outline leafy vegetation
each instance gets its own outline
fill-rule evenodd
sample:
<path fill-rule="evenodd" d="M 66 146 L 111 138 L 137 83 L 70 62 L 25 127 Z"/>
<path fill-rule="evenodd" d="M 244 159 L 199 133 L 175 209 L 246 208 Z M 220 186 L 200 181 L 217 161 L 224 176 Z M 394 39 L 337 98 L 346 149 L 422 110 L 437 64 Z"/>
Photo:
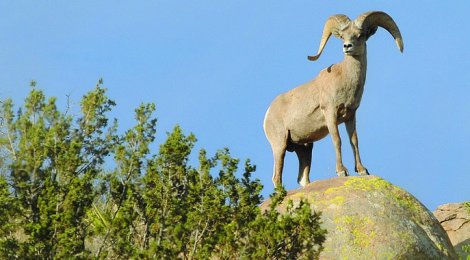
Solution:
<path fill-rule="evenodd" d="M 79 111 L 59 111 L 56 98 L 46 99 L 44 93 L 34 87 L 16 113 L 11 98 L 1 102 L 0 114 L 0 258 L 11 259 L 214 259 L 317 259 L 322 249 L 326 231 L 320 228 L 320 214 L 312 211 L 306 200 L 295 206 L 289 201 L 287 214 L 281 215 L 275 210 L 287 193 L 281 186 L 271 195 L 272 203 L 269 210 L 262 213 L 258 206 L 262 201 L 260 181 L 250 176 L 257 169 L 249 160 L 245 161 L 240 177 L 236 177 L 240 160 L 232 157 L 228 148 L 220 150 L 211 158 L 204 149 L 199 152 L 199 166 L 190 166 L 189 157 L 196 141 L 194 134 L 185 135 L 177 124 L 155 155 L 151 153 L 150 146 L 155 138 L 157 120 L 151 116 L 155 109 L 155 104 L 143 104 L 135 110 L 136 125 L 121 135 L 117 134 L 117 120 L 111 121 L 106 116 L 116 104 L 108 98 L 101 79 L 97 86 L 82 98 Z"/>

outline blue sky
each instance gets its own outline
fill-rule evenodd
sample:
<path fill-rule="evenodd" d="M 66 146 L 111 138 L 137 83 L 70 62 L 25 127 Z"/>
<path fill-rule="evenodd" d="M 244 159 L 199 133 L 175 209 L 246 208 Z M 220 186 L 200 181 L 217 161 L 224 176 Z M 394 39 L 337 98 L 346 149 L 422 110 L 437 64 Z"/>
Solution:
<path fill-rule="evenodd" d="M 357 115 L 359 140 L 363 162 L 370 172 L 406 189 L 432 210 L 443 203 L 469 201 L 470 173 L 468 169 L 470 142 L 470 93 L 468 73 L 470 55 L 468 21 L 469 4 L 465 1 L 426 1 L 426 6 L 413 1 L 132 1 L 87 1 L 39 2 L 1 1 L 0 9 L 0 99 L 11 98 L 19 105 L 28 93 L 30 80 L 36 80 L 47 96 L 57 96 L 64 107 L 68 93 L 76 104 L 85 93 L 93 89 L 99 78 L 103 77 L 108 96 L 118 103 L 111 116 L 119 119 L 121 131 L 133 126 L 133 110 L 143 102 L 154 102 L 157 108 L 158 130 L 154 154 L 177 122 L 186 133 L 193 132 L 198 139 L 193 158 L 202 146 L 211 154 L 224 147 L 229 147 L 233 157 L 250 158 L 257 167 L 254 177 L 259 178 L 265 187 L 263 193 L 266 198 L 273 191 L 272 176 L 273 159 L 270 146 L 264 135 L 262 126 L 266 110 L 276 96 L 314 78 L 320 70 L 343 59 L 341 40 L 331 37 L 319 61 L 309 62 L 306 57 L 317 52 L 324 23 L 331 14 L 344 14 L 353 19 L 366 11 L 381 10 L 392 16 L 400 28 L 404 41 L 404 54 L 400 53 L 393 39 L 383 28 L 368 40 L 368 75 L 362 102 Z M 330 136 L 314 144 L 311 181 L 335 177 L 335 155 Z M 296 182 L 298 163 L 295 154 L 287 153 L 283 179 L 287 189 L 299 188 Z M 351 175 L 355 175 L 352 154 L 344 127 L 340 126 L 343 143 L 343 160 Z"/>

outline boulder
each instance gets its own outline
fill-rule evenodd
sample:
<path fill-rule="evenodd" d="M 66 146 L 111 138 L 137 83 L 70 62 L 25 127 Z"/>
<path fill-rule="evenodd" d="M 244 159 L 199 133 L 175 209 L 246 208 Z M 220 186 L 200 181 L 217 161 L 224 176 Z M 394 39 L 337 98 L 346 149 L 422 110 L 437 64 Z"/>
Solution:
<path fill-rule="evenodd" d="M 326 180 L 315 181 L 304 187 L 294 190 L 290 190 L 283 203 L 276 209 L 281 212 L 285 211 L 286 201 L 293 200 L 295 205 L 302 199 L 307 200 L 315 211 L 322 211 L 322 227 L 328 230 L 323 250 L 319 259 L 459 259 L 446 233 L 439 222 L 427 208 L 409 193 L 385 180 L 375 176 L 359 176 L 357 177 L 339 177 Z M 263 210 L 267 209 L 270 202 L 269 198 L 259 206 Z"/>
<path fill-rule="evenodd" d="M 464 252 L 462 248 L 463 245 L 470 245 L 470 215 L 464 203 L 451 203 L 439 206 L 433 213 L 449 236 L 450 240 L 458 254 L 463 258 L 461 259 L 466 259 L 469 254 Z"/>

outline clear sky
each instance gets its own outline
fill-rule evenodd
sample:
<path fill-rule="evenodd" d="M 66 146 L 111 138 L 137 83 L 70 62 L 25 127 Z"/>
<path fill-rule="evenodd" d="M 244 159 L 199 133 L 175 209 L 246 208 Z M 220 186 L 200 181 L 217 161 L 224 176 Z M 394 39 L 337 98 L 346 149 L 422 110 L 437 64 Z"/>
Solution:
<path fill-rule="evenodd" d="M 108 96 L 118 102 L 112 116 L 119 119 L 121 131 L 134 125 L 133 110 L 143 102 L 153 102 L 157 105 L 158 131 L 154 154 L 177 122 L 186 133 L 193 132 L 198 139 L 193 158 L 202 146 L 210 155 L 224 147 L 229 147 L 233 157 L 250 158 L 257 167 L 254 177 L 260 179 L 265 187 L 263 191 L 265 198 L 273 191 L 272 176 L 273 159 L 270 146 L 264 135 L 262 124 L 266 110 L 276 96 L 312 79 L 324 68 L 343 59 L 342 42 L 332 36 L 318 62 L 307 61 L 307 55 L 316 55 L 325 20 L 332 14 L 344 14 L 353 19 L 366 11 L 381 10 L 392 16 L 400 28 L 404 41 L 404 54 L 400 53 L 392 37 L 382 28 L 368 40 L 368 75 L 362 102 L 357 114 L 359 140 L 363 162 L 370 172 L 406 189 L 432 210 L 444 203 L 470 201 L 470 179 L 469 162 L 470 96 L 469 75 L 470 42 L 468 25 L 469 1 L 414 1 L 1 1 L 0 9 L 0 99 L 13 98 L 20 105 L 29 91 L 29 82 L 35 79 L 48 96 L 56 96 L 64 107 L 68 93 L 77 104 L 84 93 L 93 89 L 99 78 L 103 77 Z M 335 177 L 335 154 L 330 136 L 314 144 L 311 181 Z M 298 162 L 294 153 L 287 153 L 283 179 L 287 189 L 298 188 L 297 180 Z M 344 127 L 340 125 L 345 166 L 355 175 L 352 154 Z"/>

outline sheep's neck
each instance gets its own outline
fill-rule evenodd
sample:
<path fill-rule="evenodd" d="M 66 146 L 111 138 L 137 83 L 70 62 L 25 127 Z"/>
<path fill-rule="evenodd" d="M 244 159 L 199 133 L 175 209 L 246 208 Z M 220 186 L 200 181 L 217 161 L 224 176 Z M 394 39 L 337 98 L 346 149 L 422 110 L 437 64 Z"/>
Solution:
<path fill-rule="evenodd" d="M 339 85 L 337 91 L 337 96 L 338 108 L 342 106 L 343 107 L 354 110 L 358 108 L 360 104 L 364 90 L 364 86 L 366 78 L 367 60 L 365 51 L 362 55 L 352 56 L 346 55 L 342 63 L 342 69 L 343 85 Z"/>
<path fill-rule="evenodd" d="M 365 50 L 362 55 L 354 56 L 346 55 L 342 63 L 344 72 L 343 76 L 345 80 L 344 82 L 347 82 L 350 87 L 363 88 L 366 79 L 367 63 L 367 55 Z"/>

